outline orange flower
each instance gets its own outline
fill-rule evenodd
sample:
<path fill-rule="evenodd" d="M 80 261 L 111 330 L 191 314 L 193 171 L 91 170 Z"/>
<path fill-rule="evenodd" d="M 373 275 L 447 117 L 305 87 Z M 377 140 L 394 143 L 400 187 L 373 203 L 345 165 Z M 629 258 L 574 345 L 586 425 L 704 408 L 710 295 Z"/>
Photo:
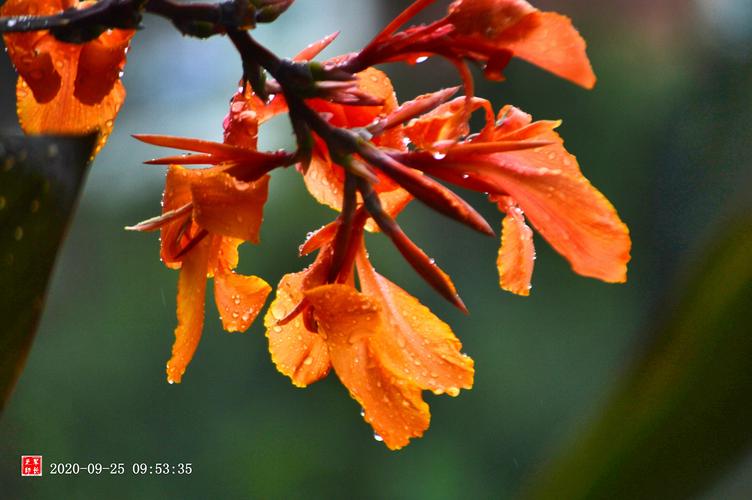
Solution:
<path fill-rule="evenodd" d="M 239 275 L 232 271 L 238 264 L 237 246 L 244 241 L 258 243 L 264 205 L 268 195 L 269 169 L 292 162 L 291 155 L 284 153 L 263 153 L 255 150 L 261 110 L 254 101 L 236 99 L 225 122 L 225 139 L 229 144 L 214 143 L 206 141 L 159 136 L 136 136 L 141 140 L 153 144 L 197 151 L 201 154 L 155 160 L 150 163 L 171 163 L 167 175 L 161 216 L 141 223 L 129 229 L 144 231 L 161 229 L 161 258 L 168 267 L 180 270 L 177 313 L 178 319 L 171 359 L 166 366 L 169 383 L 179 382 L 198 345 L 203 327 L 205 290 L 208 277 L 214 277 L 214 296 L 224 329 L 231 332 L 247 330 L 262 308 L 271 289 L 260 277 Z M 199 163 L 216 165 L 206 169 L 187 169 L 174 163 L 192 164 Z"/>
<path fill-rule="evenodd" d="M 334 126 L 351 129 L 365 127 L 378 119 L 386 116 L 397 109 L 398 103 L 390 79 L 382 72 L 376 69 L 370 68 L 358 74 L 358 87 L 364 94 L 372 96 L 384 104 L 375 106 L 347 106 L 318 99 L 307 100 L 308 104 L 319 113 L 329 117 L 329 123 Z M 344 179 L 344 170 L 332 158 L 324 142 L 316 136 L 314 155 L 311 162 L 304 174 L 304 180 L 309 191 L 316 200 L 338 211 L 342 210 L 342 198 Z M 379 182 L 373 186 L 378 192 L 387 212 L 395 216 L 410 202 L 411 196 L 389 178 L 377 171 Z M 400 128 L 396 127 L 374 138 L 373 144 L 404 151 L 403 135 Z M 369 224 L 369 229 L 375 228 Z"/>
<path fill-rule="evenodd" d="M 16 92 L 17 96 L 17 110 L 21 126 L 27 134 L 84 134 L 96 131 L 100 133 L 96 152 L 104 145 L 112 129 L 113 122 L 125 98 L 125 90 L 120 80 L 126 54 L 133 30 L 112 29 L 106 31 L 96 39 L 82 44 L 70 44 L 59 41 L 48 31 L 6 34 L 4 38 L 9 55 L 19 74 Z M 0 9 L 1 16 L 52 15 L 69 8 L 86 8 L 92 5 L 92 1 L 58 0 L 8 0 Z"/>
<path fill-rule="evenodd" d="M 460 98 L 443 105 L 406 127 L 406 134 L 428 151 L 394 155 L 402 162 L 432 175 L 461 186 L 488 193 L 501 211 L 507 214 L 502 227 L 502 241 L 498 261 L 501 287 L 521 295 L 528 295 L 535 255 L 531 232 L 525 222 L 525 216 L 551 245 L 569 261 L 576 273 L 610 282 L 625 282 L 631 243 L 628 230 L 610 203 L 582 174 L 575 157 L 566 151 L 561 138 L 554 130 L 561 122 L 549 121 L 532 122 L 531 116 L 511 106 L 504 107 L 494 121 L 488 101 L 474 98 L 474 103 L 485 108 L 488 119 L 483 132 L 456 143 L 467 127 L 457 125 L 459 116 L 465 117 L 465 100 Z"/>
<path fill-rule="evenodd" d="M 490 78 L 499 77 L 510 56 L 518 57 L 588 89 L 593 87 L 596 80 L 586 53 L 586 43 L 573 26 L 569 18 L 555 12 L 541 12 L 524 0 L 456 0 L 450 7 L 446 22 L 455 28 L 450 36 L 452 42 L 465 50 L 464 56 L 488 62 L 486 76 Z"/>
<path fill-rule="evenodd" d="M 518 57 L 586 88 L 592 88 L 596 80 L 586 53 L 586 45 L 569 18 L 554 12 L 542 12 L 523 0 L 456 0 L 450 6 L 447 16 L 431 24 L 410 27 L 396 34 L 397 29 L 432 2 L 428 0 L 417 0 L 381 32 L 361 51 L 344 60 L 342 67 L 357 70 L 390 61 L 418 62 L 432 55 L 443 56 L 459 66 L 464 58 L 485 64 L 485 76 L 490 79 L 500 80 L 504 69 L 512 57 Z M 463 78 L 469 83 L 469 73 L 463 69 Z"/>
<path fill-rule="evenodd" d="M 270 352 L 278 370 L 289 377 L 296 386 L 304 387 L 326 376 L 332 367 L 355 400 L 362 406 L 364 419 L 373 427 L 376 436 L 391 449 L 398 449 L 408 444 L 411 438 L 421 436 L 430 423 L 430 412 L 421 395 L 423 390 L 454 396 L 473 385 L 473 360 L 461 353 L 461 344 L 449 327 L 412 296 L 376 272 L 371 265 L 361 241 L 356 261 L 360 292 L 351 284 L 325 284 L 326 276 L 331 259 L 331 230 L 326 227 L 313 245 L 306 245 L 305 250 L 323 244 L 316 261 L 305 271 L 284 276 L 277 289 L 277 294 L 265 318 Z"/>

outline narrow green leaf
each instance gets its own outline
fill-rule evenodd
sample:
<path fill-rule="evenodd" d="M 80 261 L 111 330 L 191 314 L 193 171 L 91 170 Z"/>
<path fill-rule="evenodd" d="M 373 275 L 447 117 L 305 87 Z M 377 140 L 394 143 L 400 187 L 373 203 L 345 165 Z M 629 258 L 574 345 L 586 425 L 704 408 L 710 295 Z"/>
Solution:
<path fill-rule="evenodd" d="M 671 300 L 666 300 L 656 314 L 662 319 L 652 331 L 650 344 L 631 368 L 601 414 L 574 446 L 534 479 L 525 497 L 533 499 L 657 499 L 690 498 L 712 486 L 752 446 L 752 217 L 748 213 L 731 221 L 712 243 L 702 262 L 690 268 L 692 275 Z"/>
<path fill-rule="evenodd" d="M 53 265 L 71 216 L 88 167 L 95 137 L 0 137 L 0 412 L 4 407 L 24 365 L 44 303 L 47 286 Z"/>

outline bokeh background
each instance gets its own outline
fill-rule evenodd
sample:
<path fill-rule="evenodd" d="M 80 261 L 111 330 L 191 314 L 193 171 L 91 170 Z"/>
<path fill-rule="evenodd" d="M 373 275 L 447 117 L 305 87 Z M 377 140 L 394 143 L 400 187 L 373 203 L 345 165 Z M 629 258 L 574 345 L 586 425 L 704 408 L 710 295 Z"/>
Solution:
<path fill-rule="evenodd" d="M 451 274 L 472 314 L 467 317 L 447 306 L 415 276 L 382 236 L 369 238 L 375 267 L 418 297 L 451 325 L 476 363 L 476 387 L 455 398 L 426 396 L 433 413 L 428 434 L 396 453 L 374 440 L 355 403 L 333 375 L 303 391 L 294 387 L 272 365 L 260 321 L 244 334 L 223 333 L 210 296 L 204 338 L 181 386 L 165 383 L 164 368 L 173 338 L 177 274 L 160 265 L 156 235 L 126 233 L 123 227 L 158 213 L 164 169 L 140 163 L 163 153 L 130 138 L 136 132 L 221 139 L 221 123 L 240 74 L 240 61 L 225 38 L 198 41 L 181 37 L 165 20 L 149 16 L 133 42 L 124 79 L 129 94 L 108 144 L 96 160 L 53 277 L 47 307 L 26 368 L 0 424 L 0 497 L 24 498 L 511 498 L 591 421 L 633 358 L 649 343 L 650 326 L 665 313 L 659 304 L 677 287 L 724 221 L 749 205 L 752 170 L 752 3 L 748 0 L 585 1 L 537 1 L 536 6 L 569 14 L 586 39 L 599 82 L 594 92 L 585 91 L 521 62 L 512 62 L 505 83 L 479 83 L 477 93 L 500 105 L 511 102 L 541 119 L 564 119 L 560 132 L 590 180 L 606 194 L 631 228 L 634 246 L 627 285 L 609 285 L 575 275 L 539 236 L 532 296 L 521 299 L 498 290 L 495 260 L 498 244 L 414 203 L 399 218 L 406 231 Z M 343 31 L 326 56 L 358 49 L 409 2 L 405 0 L 299 0 L 276 24 L 259 27 L 256 36 L 281 55 L 291 55 L 308 43 L 336 30 Z M 314 203 L 293 171 L 274 173 L 260 246 L 243 248 L 240 271 L 259 275 L 274 285 L 284 273 L 300 270 L 310 262 L 295 253 L 307 232 L 331 220 L 334 213 Z M 193 463 L 191 476 L 64 476 L 22 481 L 18 476 L 19 454 L 42 454 L 48 462 Z M 401 100 L 458 82 L 448 64 L 431 61 L 415 67 L 387 66 Z M 706 498 L 748 498 L 752 489 L 752 455 L 724 472 Z M 0 128 L 15 130 L 14 73 L 6 56 L 0 53 Z M 262 130 L 263 147 L 289 147 L 293 141 L 283 117 Z M 492 206 L 471 197 L 490 220 L 500 220 Z M 441 1 L 425 17 L 438 16 L 448 2 Z"/>

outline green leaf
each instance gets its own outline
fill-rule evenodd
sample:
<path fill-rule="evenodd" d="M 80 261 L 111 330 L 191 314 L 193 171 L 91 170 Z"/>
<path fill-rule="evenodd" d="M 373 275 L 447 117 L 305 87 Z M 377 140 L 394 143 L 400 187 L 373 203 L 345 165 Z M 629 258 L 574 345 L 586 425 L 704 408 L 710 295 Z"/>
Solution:
<path fill-rule="evenodd" d="M 70 219 L 89 164 L 89 158 L 93 149 L 95 136 L 77 137 L 0 137 L 0 412 L 4 407 L 25 363 L 44 304 L 47 286 L 54 262 Z"/>
<path fill-rule="evenodd" d="M 631 368 L 601 414 L 576 444 L 537 477 L 525 497 L 533 499 L 654 499 L 686 498 L 702 493 L 743 456 L 752 443 L 752 217 L 748 212 L 744 215 L 733 219 L 712 242 L 702 262 L 690 268 L 691 276 L 657 312 L 661 320 L 650 333 L 648 346 Z"/>

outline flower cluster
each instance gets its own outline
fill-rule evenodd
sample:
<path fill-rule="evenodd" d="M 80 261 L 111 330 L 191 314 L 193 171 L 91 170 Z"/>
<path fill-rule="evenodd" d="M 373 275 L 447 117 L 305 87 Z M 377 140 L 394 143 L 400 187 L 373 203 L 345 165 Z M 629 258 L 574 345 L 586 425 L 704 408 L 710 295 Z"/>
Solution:
<path fill-rule="evenodd" d="M 390 239 L 407 261 L 437 292 L 462 310 L 466 310 L 450 278 L 402 231 L 395 218 L 414 199 L 482 233 L 494 235 L 491 225 L 447 184 L 484 193 L 503 215 L 498 265 L 500 287 L 521 296 L 529 294 L 535 254 L 531 225 L 569 262 L 576 273 L 610 282 L 625 282 L 630 243 L 628 231 L 607 199 L 588 182 L 556 131 L 559 121 L 538 121 L 511 105 L 494 112 L 489 101 L 475 96 L 469 63 L 481 64 L 486 78 L 500 80 L 507 62 L 515 56 L 589 89 L 596 82 L 581 38 L 566 16 L 537 10 L 524 0 L 456 0 L 449 5 L 446 16 L 429 24 L 402 27 L 433 1 L 417 0 L 360 51 L 320 62 L 310 62 L 334 39 L 333 35 L 307 47 L 293 60 L 280 60 L 249 36 L 244 26 L 212 25 L 210 32 L 227 34 L 244 59 L 244 77 L 225 118 L 223 143 L 164 136 L 138 135 L 143 142 L 190 152 L 147 162 L 168 165 L 162 213 L 129 229 L 161 232 L 161 257 L 166 266 L 179 270 L 176 338 L 167 368 L 168 382 L 180 382 L 197 347 L 203 327 L 207 278 L 213 278 L 216 306 L 226 331 L 246 331 L 262 309 L 272 288 L 260 277 L 235 274 L 241 242 L 258 243 L 271 172 L 277 168 L 296 167 L 313 199 L 339 212 L 335 220 L 312 233 L 300 248 L 301 255 L 317 254 L 311 266 L 283 277 L 264 318 L 269 349 L 277 369 L 302 388 L 334 372 L 363 409 L 363 416 L 390 449 L 399 449 L 428 429 L 430 414 L 422 391 L 453 396 L 473 386 L 474 366 L 449 326 L 415 298 L 373 269 L 364 241 L 364 231 L 380 232 Z M 6 42 L 19 73 L 18 95 L 20 120 L 28 132 L 57 131 L 54 126 L 106 131 L 124 96 L 118 76 L 132 31 L 111 29 L 80 45 L 69 45 L 44 32 L 6 34 Z M 399 103 L 388 77 L 373 66 L 390 61 L 414 62 L 438 55 L 456 66 L 466 94 L 455 98 L 458 88 L 443 89 Z M 288 113 L 298 142 L 296 151 L 258 151 L 257 138 L 263 122 L 278 114 Z M 27 0 L 8 0 L 1 14 L 55 13 L 64 7 L 87 8 L 46 1 L 44 12 L 31 12 Z M 258 0 L 249 2 L 256 13 L 274 11 L 275 17 L 293 2 Z M 485 125 L 475 132 L 470 129 L 470 116 L 477 111 L 485 114 Z M 152 0 L 153 12 L 171 15 L 163 0 Z M 91 79 L 92 71 L 106 78 Z"/>

